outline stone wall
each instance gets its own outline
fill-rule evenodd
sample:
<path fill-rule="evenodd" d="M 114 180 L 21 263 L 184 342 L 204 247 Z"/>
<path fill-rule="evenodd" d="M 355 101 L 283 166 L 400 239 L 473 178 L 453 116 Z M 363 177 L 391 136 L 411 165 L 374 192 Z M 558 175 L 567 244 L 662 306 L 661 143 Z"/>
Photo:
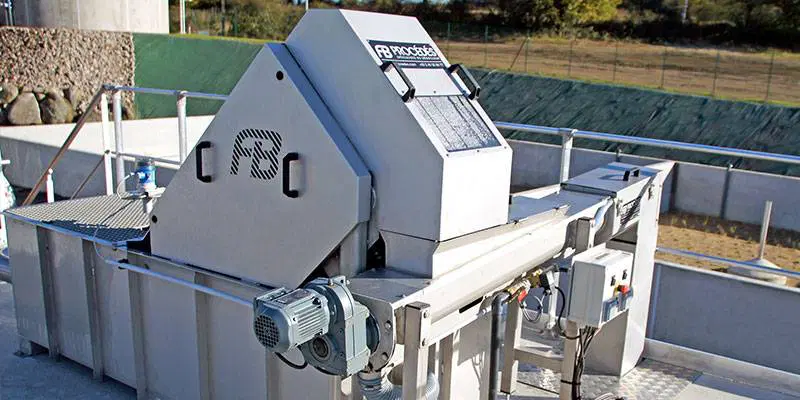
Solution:
<path fill-rule="evenodd" d="M 133 39 L 131 33 L 91 31 L 56 28 L 36 28 L 2 27 L 0 31 L 0 124 L 26 125 L 46 123 L 63 123 L 72 122 L 84 112 L 91 97 L 103 83 L 133 85 L 135 67 Z M 133 100 L 129 95 L 124 102 L 127 113 L 131 115 Z"/>

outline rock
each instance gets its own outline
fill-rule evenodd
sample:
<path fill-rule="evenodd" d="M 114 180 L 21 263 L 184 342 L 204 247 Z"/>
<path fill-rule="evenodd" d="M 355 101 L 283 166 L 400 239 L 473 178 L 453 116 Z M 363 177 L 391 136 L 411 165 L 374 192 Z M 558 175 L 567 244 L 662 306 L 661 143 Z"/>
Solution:
<path fill-rule="evenodd" d="M 86 110 L 88 103 L 87 97 L 84 91 L 79 88 L 72 86 L 74 87 L 69 87 L 64 90 L 64 95 L 67 100 L 72 104 L 77 114 L 79 115 L 83 114 Z"/>
<path fill-rule="evenodd" d="M 29 93 L 33 92 L 33 87 L 30 85 L 25 85 L 21 87 L 20 88 L 19 92 L 22 93 Z"/>
<path fill-rule="evenodd" d="M 72 122 L 74 115 L 72 104 L 57 92 L 48 92 L 46 98 L 40 103 L 42 120 L 45 124 L 58 124 Z"/>
<path fill-rule="evenodd" d="M 13 125 L 25 125 L 40 124 L 42 123 L 39 105 L 34 94 L 30 92 L 24 92 L 18 96 L 12 104 L 8 107 L 7 119 Z"/>
<path fill-rule="evenodd" d="M 19 92 L 18 88 L 16 86 L 6 83 L 2 83 L 0 86 L 0 104 L 5 105 L 12 103 L 14 99 L 18 96 Z"/>

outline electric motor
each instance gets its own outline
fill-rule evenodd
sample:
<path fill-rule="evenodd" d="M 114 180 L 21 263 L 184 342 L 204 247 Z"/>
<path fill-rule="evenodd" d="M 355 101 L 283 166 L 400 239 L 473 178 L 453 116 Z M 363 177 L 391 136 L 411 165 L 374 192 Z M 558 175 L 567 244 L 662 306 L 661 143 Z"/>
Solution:
<path fill-rule="evenodd" d="M 289 291 L 283 288 L 279 288 L 271 291 L 255 299 L 254 308 L 255 313 L 254 322 L 254 331 L 259 342 L 269 350 L 274 352 L 283 353 L 327 332 L 330 321 L 330 314 L 327 306 L 328 300 L 316 291 L 301 289 Z"/>

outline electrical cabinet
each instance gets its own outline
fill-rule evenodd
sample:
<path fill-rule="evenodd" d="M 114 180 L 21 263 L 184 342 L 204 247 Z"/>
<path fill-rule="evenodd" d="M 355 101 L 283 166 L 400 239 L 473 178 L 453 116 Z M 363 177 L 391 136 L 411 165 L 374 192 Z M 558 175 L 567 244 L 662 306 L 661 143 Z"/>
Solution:
<path fill-rule="evenodd" d="M 621 250 L 609 249 L 604 246 L 599 246 L 590 249 L 574 257 L 569 277 L 569 291 L 568 319 L 579 324 L 598 328 L 627 309 L 628 301 L 633 295 L 633 289 L 630 285 L 633 265 L 633 254 Z"/>

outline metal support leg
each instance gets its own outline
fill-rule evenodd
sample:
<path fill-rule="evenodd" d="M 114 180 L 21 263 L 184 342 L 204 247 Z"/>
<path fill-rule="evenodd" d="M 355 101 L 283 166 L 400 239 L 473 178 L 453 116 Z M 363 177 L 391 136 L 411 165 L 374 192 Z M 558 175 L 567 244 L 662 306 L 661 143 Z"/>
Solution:
<path fill-rule="evenodd" d="M 55 296 L 52 262 L 52 257 L 49 242 L 49 235 L 47 229 L 40 227 L 36 228 L 38 247 L 38 251 L 40 258 L 40 267 L 45 316 L 45 323 L 47 332 L 48 350 L 50 358 L 58 360 L 60 357 L 60 344 L 58 340 L 57 311 L 57 304 Z"/>
<path fill-rule="evenodd" d="M 125 180 L 125 169 L 124 160 L 121 155 L 124 151 L 122 124 L 122 116 L 121 93 L 120 91 L 114 91 L 112 97 L 112 105 L 114 125 L 115 146 L 116 156 L 116 176 L 115 183 L 117 187 Z"/>
<path fill-rule="evenodd" d="M 560 400 L 572 400 L 571 394 L 572 384 L 564 382 L 572 382 L 573 376 L 573 370 L 577 349 L 577 340 L 564 339 L 564 358 L 562 364 L 561 379 L 559 397 Z M 570 321 L 566 322 L 565 332 L 567 336 L 572 337 L 577 336 L 578 332 L 578 327 L 576 323 Z"/>
<path fill-rule="evenodd" d="M 504 363 L 502 371 L 500 391 L 509 394 L 513 393 L 516 389 L 519 362 L 516 358 L 516 348 L 520 338 L 522 329 L 521 306 L 516 303 L 516 301 L 512 301 L 507 307 L 506 325 L 503 350 L 504 358 Z"/>
<path fill-rule="evenodd" d="M 187 116 L 186 91 L 179 91 L 177 95 L 177 110 L 178 128 L 179 150 L 179 160 L 182 164 L 188 155 L 187 134 L 187 122 L 186 120 Z"/>
<path fill-rule="evenodd" d="M 105 92 L 101 94 L 100 104 L 101 124 L 102 144 L 104 152 L 103 159 L 105 187 L 106 195 L 113 195 L 114 187 L 112 171 L 110 150 L 111 152 L 111 139 L 109 130 L 108 107 L 108 97 Z"/>
<path fill-rule="evenodd" d="M 403 385 L 403 400 L 419 400 L 425 398 L 428 369 L 428 335 L 431 323 L 430 312 L 430 304 L 415 302 L 405 307 Z"/>
<path fill-rule="evenodd" d="M 82 246 L 84 273 L 84 278 L 88 307 L 92 362 L 93 379 L 100 381 L 104 380 L 104 361 L 102 341 L 101 321 L 100 317 L 97 290 L 96 277 L 96 267 L 95 252 L 93 243 L 87 240 L 82 240 Z"/>
<path fill-rule="evenodd" d="M 145 400 L 149 399 L 146 372 L 146 355 L 144 347 L 144 326 L 142 313 L 141 280 L 145 278 L 137 273 L 129 270 L 127 274 L 128 278 L 131 315 L 131 326 L 132 330 L 136 384 L 135 385 L 138 400 Z"/>
<path fill-rule="evenodd" d="M 562 137 L 562 148 L 561 159 L 560 178 L 560 182 L 564 182 L 569 179 L 569 173 L 574 136 L 577 131 L 576 129 L 560 128 L 559 132 Z"/>
<path fill-rule="evenodd" d="M 459 353 L 458 344 L 460 331 L 458 330 L 441 340 L 441 356 L 440 395 L 440 400 L 456 400 L 453 395 L 456 382 L 454 382 L 454 368 L 458 363 Z"/>
<path fill-rule="evenodd" d="M 207 400 L 211 398 L 210 391 L 210 375 L 208 335 L 209 330 L 208 311 L 208 296 L 202 292 L 194 291 L 194 303 L 197 349 L 198 371 L 198 381 L 200 385 L 199 392 L 201 400 Z M 195 272 L 193 282 L 198 285 L 209 286 L 206 278 L 201 274 Z"/>
<path fill-rule="evenodd" d="M 558 295 L 554 292 L 549 298 L 546 311 L 548 316 L 547 322 L 545 326 L 547 330 L 553 334 L 553 338 L 558 336 L 557 328 L 558 318 L 557 312 L 558 310 Z M 560 271 L 556 270 L 548 273 L 548 277 L 552 286 L 560 287 Z"/>

